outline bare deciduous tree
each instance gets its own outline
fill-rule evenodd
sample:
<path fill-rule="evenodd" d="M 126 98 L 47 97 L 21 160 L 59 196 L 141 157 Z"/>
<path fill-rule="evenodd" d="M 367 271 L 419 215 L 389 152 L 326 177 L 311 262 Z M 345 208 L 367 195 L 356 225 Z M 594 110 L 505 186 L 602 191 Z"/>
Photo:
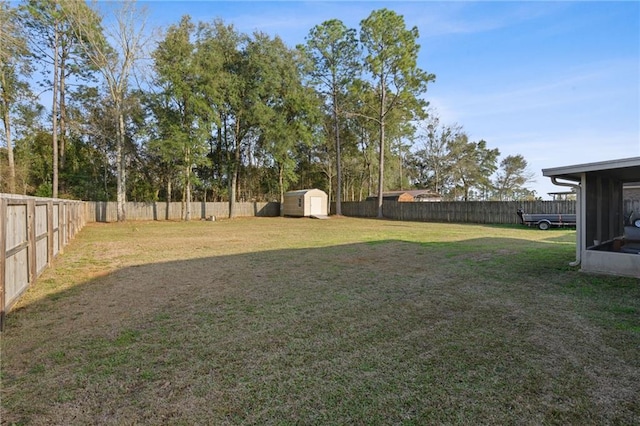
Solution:
<path fill-rule="evenodd" d="M 113 25 L 103 29 L 98 14 L 83 2 L 70 2 L 65 12 L 91 62 L 102 76 L 114 110 L 113 118 L 116 130 L 117 210 L 118 221 L 126 220 L 125 204 L 126 200 L 126 160 L 124 152 L 125 140 L 125 100 L 136 62 L 141 59 L 143 48 L 147 40 L 147 36 L 145 28 L 146 20 L 146 11 L 137 7 L 135 1 L 114 2 Z"/>

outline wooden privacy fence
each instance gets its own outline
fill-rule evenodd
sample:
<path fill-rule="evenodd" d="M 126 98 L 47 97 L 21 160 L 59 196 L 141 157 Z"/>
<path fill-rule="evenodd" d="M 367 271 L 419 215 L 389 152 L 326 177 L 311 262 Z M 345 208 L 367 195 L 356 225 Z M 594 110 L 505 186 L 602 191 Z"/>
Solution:
<path fill-rule="evenodd" d="M 409 202 L 383 201 L 383 216 L 389 219 L 411 221 L 424 221 L 464 223 L 501 224 L 518 224 L 520 220 L 516 213 L 521 207 L 525 212 L 536 213 L 575 213 L 575 201 L 547 201 L 493 202 L 489 201 L 467 202 Z M 360 202 L 343 202 L 341 206 L 343 215 L 359 217 L 377 217 L 377 200 Z M 335 212 L 335 204 L 331 208 Z"/>
<path fill-rule="evenodd" d="M 0 266 L 0 276 L 2 280 L 0 290 L 0 330 L 3 329 L 5 312 L 13 305 L 18 298 L 36 279 L 51 262 L 83 227 L 86 222 L 85 202 L 66 200 L 39 198 L 4 194 L 0 194 Z"/>
<path fill-rule="evenodd" d="M 502 202 L 498 201 L 458 202 L 409 202 L 383 201 L 383 216 L 389 219 L 411 221 L 424 221 L 464 223 L 499 224 L 519 224 L 520 220 L 516 213 L 518 209 L 522 209 L 525 213 L 560 213 L 565 214 L 576 213 L 576 201 L 524 201 Z M 358 202 L 341 202 L 342 215 L 356 217 L 377 217 L 377 200 Z M 640 218 L 640 200 L 624 200 L 623 210 L 626 216 L 634 212 L 634 218 Z M 335 213 L 335 203 L 332 203 L 332 213 Z"/>
<path fill-rule="evenodd" d="M 180 202 L 167 203 L 163 202 L 127 202 L 125 208 L 126 220 L 181 220 L 184 216 L 184 204 Z M 235 217 L 274 217 L 280 215 L 280 204 L 276 202 L 240 202 L 235 204 Z M 229 202 L 191 202 L 191 220 L 205 219 L 213 216 L 217 218 L 229 218 Z M 117 222 L 117 202 L 87 202 L 87 217 L 89 222 Z"/>

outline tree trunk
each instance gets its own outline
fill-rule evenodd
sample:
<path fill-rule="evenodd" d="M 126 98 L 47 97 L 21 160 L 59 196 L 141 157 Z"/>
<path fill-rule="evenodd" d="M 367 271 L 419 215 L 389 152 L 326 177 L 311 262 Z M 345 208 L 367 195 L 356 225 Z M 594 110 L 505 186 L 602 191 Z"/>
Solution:
<path fill-rule="evenodd" d="M 124 122 L 124 118 L 119 101 L 116 105 L 116 109 L 118 116 L 118 122 L 116 148 L 117 180 L 117 219 L 120 223 L 126 220 L 126 160 L 124 152 L 125 127 Z"/>
<path fill-rule="evenodd" d="M 65 170 L 65 150 L 66 118 L 66 105 L 65 98 L 66 94 L 65 73 L 65 55 L 64 51 L 61 57 L 59 84 L 60 89 L 59 96 L 59 103 L 60 107 L 59 112 L 59 164 L 60 170 Z M 64 182 L 61 183 L 64 187 Z"/>
<path fill-rule="evenodd" d="M 171 179 L 169 176 L 167 179 L 166 185 L 167 187 L 166 192 L 167 190 L 166 199 L 166 205 L 165 220 L 169 220 L 170 218 L 170 209 L 172 193 L 172 186 Z"/>
<path fill-rule="evenodd" d="M 223 173 L 222 168 L 223 161 L 222 160 L 222 128 L 218 126 L 217 131 L 217 141 L 215 151 L 214 162 L 213 166 L 214 174 L 213 179 L 221 179 Z M 226 118 L 221 118 L 221 122 L 226 127 Z"/>
<path fill-rule="evenodd" d="M 59 58 L 59 38 L 58 29 L 59 25 L 56 21 L 54 31 L 54 51 L 53 90 L 52 119 L 52 164 L 53 168 L 52 187 L 52 198 L 58 198 L 58 136 L 57 138 L 58 130 L 58 80 Z"/>
<path fill-rule="evenodd" d="M 384 122 L 380 122 L 380 142 L 379 140 L 380 147 L 379 159 L 378 192 L 378 209 L 377 218 L 383 218 L 383 200 L 384 178 L 384 137 L 385 129 Z"/>
<path fill-rule="evenodd" d="M 237 170 L 235 165 L 231 165 L 231 173 L 229 181 L 229 218 L 233 218 L 235 215 L 235 206 L 236 202 L 235 200 L 236 194 L 237 174 Z"/>
<path fill-rule="evenodd" d="M 237 119 L 235 125 L 235 131 L 234 140 L 235 138 L 234 155 L 233 160 L 231 166 L 232 171 L 229 182 L 229 218 L 235 217 L 236 194 L 240 163 L 241 142 L 239 138 L 239 134 L 240 126 L 239 119 Z"/>
<path fill-rule="evenodd" d="M 3 113 L 3 117 L 2 117 L 4 125 L 6 142 L 7 144 L 7 150 L 9 174 L 9 193 L 15 193 L 16 191 L 15 163 L 12 143 L 11 136 L 10 123 L 9 106 L 9 102 L 6 98 L 6 93 L 3 93 L 5 107 Z M 6 87 L 3 80 L 2 87 Z M 2 74 L 2 78 L 4 79 L 4 74 Z"/>
<path fill-rule="evenodd" d="M 280 196 L 280 216 L 284 216 L 284 187 L 283 180 L 284 182 L 283 175 L 283 166 L 282 164 L 278 164 L 278 181 Z"/>
<path fill-rule="evenodd" d="M 341 154 L 341 148 L 339 131 L 337 98 L 335 76 L 334 74 L 333 79 L 333 112 L 334 126 L 336 149 L 336 171 L 337 175 L 336 196 L 336 215 L 342 215 L 341 207 L 342 191 Z"/>
<path fill-rule="evenodd" d="M 404 191 L 403 186 L 403 159 L 401 143 L 400 141 L 399 152 L 399 189 Z"/>
<path fill-rule="evenodd" d="M 191 167 L 188 161 L 185 167 L 185 204 L 186 202 L 185 208 L 185 212 L 184 221 L 190 221 L 192 213 L 191 210 L 191 190 L 190 177 Z"/>
<path fill-rule="evenodd" d="M 330 207 L 332 201 L 331 197 L 333 184 L 332 175 L 333 174 L 329 173 L 328 178 L 328 189 L 329 187 L 328 196 L 328 201 Z M 336 189 L 336 215 L 341 215 L 341 210 L 340 208 L 340 213 L 338 213 L 338 206 L 341 204 L 339 203 L 340 195 L 341 193 L 339 183 Z"/>
<path fill-rule="evenodd" d="M 378 209 L 377 218 L 383 218 L 383 200 L 384 178 L 385 135 L 385 126 L 384 117 L 386 101 L 386 89 L 383 78 L 381 78 L 381 95 L 380 99 L 379 122 L 380 133 L 379 136 L 379 157 L 378 202 Z"/>

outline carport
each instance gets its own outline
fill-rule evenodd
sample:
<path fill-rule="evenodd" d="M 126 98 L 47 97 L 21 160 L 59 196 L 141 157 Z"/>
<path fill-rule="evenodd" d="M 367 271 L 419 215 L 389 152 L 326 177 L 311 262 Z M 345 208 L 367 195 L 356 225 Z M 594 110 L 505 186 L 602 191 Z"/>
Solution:
<path fill-rule="evenodd" d="M 630 212 L 623 212 L 623 184 L 633 182 L 640 182 L 640 157 L 629 158 L 554 168 L 542 169 L 543 175 L 549 177 L 555 185 L 573 188 L 577 194 L 576 215 L 577 222 L 576 253 L 576 260 L 573 265 L 580 265 L 582 271 L 635 277 L 640 278 L 640 228 L 634 225 L 635 219 L 640 219 L 640 212 L 633 212 L 633 217 L 629 217 Z"/>

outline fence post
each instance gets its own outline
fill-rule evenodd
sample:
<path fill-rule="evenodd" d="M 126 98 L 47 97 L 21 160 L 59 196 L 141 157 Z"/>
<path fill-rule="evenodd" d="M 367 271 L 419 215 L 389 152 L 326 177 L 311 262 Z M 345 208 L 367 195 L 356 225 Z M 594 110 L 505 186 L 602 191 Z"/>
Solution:
<path fill-rule="evenodd" d="M 58 203 L 58 247 L 57 254 L 62 254 L 64 251 L 64 247 L 67 243 L 67 202 L 62 201 Z"/>
<path fill-rule="evenodd" d="M 48 247 L 47 252 L 47 268 L 51 265 L 53 259 L 54 253 L 54 239 L 53 208 L 53 202 L 48 200 L 47 204 L 47 243 Z"/>
<path fill-rule="evenodd" d="M 59 212 L 58 216 L 59 242 L 59 249 L 58 253 L 62 253 L 64 247 L 68 241 L 67 235 L 68 235 L 68 202 L 60 202 L 58 208 Z"/>
<path fill-rule="evenodd" d="M 0 275 L 0 332 L 4 330 L 5 318 L 5 308 L 6 300 L 5 302 L 6 276 L 5 268 L 6 262 L 6 232 L 7 234 L 6 224 L 7 200 L 4 198 L 0 198 Z"/>
<path fill-rule="evenodd" d="M 26 208 L 27 239 L 28 245 L 27 249 L 28 263 L 28 283 L 30 284 L 34 282 L 37 276 L 37 271 L 36 224 L 36 203 L 34 199 L 30 199 L 26 201 L 27 210 Z"/>

